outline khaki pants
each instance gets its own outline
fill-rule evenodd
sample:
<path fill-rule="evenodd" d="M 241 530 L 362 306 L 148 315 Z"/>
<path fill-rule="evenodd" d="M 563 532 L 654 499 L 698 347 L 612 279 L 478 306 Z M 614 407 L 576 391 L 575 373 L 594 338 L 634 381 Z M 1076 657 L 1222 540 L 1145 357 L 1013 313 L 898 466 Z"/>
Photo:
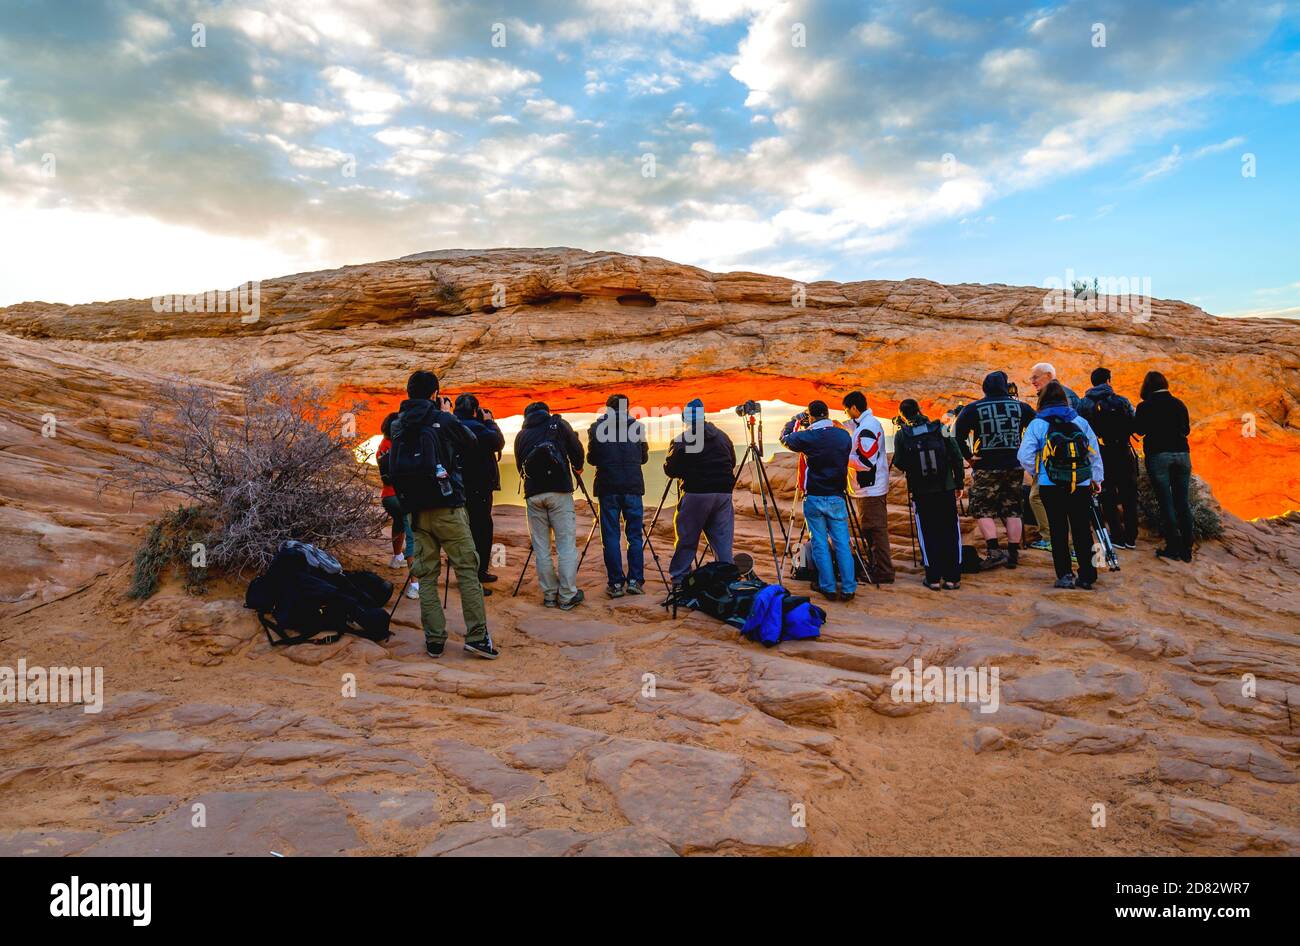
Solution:
<path fill-rule="evenodd" d="M 445 642 L 447 637 L 446 620 L 441 603 L 438 582 L 441 566 L 441 553 L 445 550 L 452 568 L 456 573 L 461 606 L 466 628 L 466 642 L 479 642 L 487 637 L 486 610 L 479 575 L 479 561 L 465 507 L 420 510 L 410 516 L 415 545 L 415 558 L 411 570 L 414 577 L 420 580 L 420 611 L 426 642 Z"/>
<path fill-rule="evenodd" d="M 860 497 L 855 499 L 859 528 L 863 539 L 868 542 L 872 555 L 872 560 L 869 564 L 875 580 L 884 583 L 895 581 L 895 573 L 892 561 L 888 523 L 887 499 L 884 495 L 876 497 Z"/>
<path fill-rule="evenodd" d="M 1050 531 L 1048 516 L 1040 494 L 1040 485 L 1035 474 L 1029 496 L 1030 507 L 1039 532 L 1039 538 L 1045 540 L 1049 539 Z"/>
<path fill-rule="evenodd" d="M 563 603 L 571 601 L 577 593 L 576 583 L 578 558 L 576 547 L 576 516 L 572 494 L 550 492 L 535 495 L 527 499 L 527 516 L 538 581 L 545 601 Z M 550 551 L 553 533 L 558 563 L 558 573 Z"/>

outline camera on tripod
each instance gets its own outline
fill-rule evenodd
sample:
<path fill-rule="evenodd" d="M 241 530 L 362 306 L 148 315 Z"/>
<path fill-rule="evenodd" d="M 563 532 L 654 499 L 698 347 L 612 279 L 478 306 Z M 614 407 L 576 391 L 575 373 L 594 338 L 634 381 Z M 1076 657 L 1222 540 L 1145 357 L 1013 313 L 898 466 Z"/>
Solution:
<path fill-rule="evenodd" d="M 738 416 L 751 416 L 761 414 L 761 405 L 756 401 L 751 399 L 746 401 L 742 404 L 735 407 L 735 411 Z"/>

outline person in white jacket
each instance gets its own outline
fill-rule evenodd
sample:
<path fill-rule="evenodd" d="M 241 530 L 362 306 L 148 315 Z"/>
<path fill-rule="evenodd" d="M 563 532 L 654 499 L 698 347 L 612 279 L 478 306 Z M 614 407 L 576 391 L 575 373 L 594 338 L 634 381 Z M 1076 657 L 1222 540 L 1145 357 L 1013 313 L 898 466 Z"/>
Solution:
<path fill-rule="evenodd" d="M 1089 424 L 1070 407 L 1065 389 L 1056 381 L 1050 381 L 1040 392 L 1036 416 L 1025 430 L 1017 455 L 1021 467 L 1030 473 L 1039 489 L 1048 521 L 1058 588 L 1092 589 L 1098 575 L 1094 564 L 1090 513 L 1093 494 L 1099 492 L 1104 478 L 1104 469 L 1096 436 Z M 1078 565 L 1077 582 L 1071 565 L 1070 544 L 1071 538 Z"/>
<path fill-rule="evenodd" d="M 889 465 L 883 428 L 868 406 L 867 399 L 861 391 L 854 391 L 844 397 L 843 405 L 850 418 L 849 488 L 855 504 L 860 530 L 871 551 L 871 560 L 868 564 L 875 580 L 882 584 L 894 583 L 895 578 L 888 528 L 887 496 L 889 481 Z"/>

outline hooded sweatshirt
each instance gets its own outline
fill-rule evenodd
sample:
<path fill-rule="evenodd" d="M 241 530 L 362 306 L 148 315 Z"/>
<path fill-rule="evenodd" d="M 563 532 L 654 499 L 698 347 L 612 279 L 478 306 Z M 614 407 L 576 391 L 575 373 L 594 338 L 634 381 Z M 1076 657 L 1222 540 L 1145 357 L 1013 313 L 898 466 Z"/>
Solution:
<path fill-rule="evenodd" d="M 1075 407 L 1097 434 L 1102 452 L 1106 457 L 1119 459 L 1128 455 L 1133 428 L 1134 408 L 1127 399 L 1115 393 L 1111 385 L 1107 383 L 1091 387 Z"/>
<path fill-rule="evenodd" d="M 1038 460 L 1049 431 L 1048 419 L 1055 418 L 1073 423 L 1087 436 L 1090 465 L 1090 475 L 1080 479 L 1076 486 L 1085 486 L 1092 482 L 1101 483 L 1104 479 L 1104 470 L 1097 437 L 1088 422 L 1068 406 L 1054 405 L 1041 410 L 1025 431 L 1018 453 L 1018 459 L 1021 467 L 1033 476 L 1040 486 L 1054 486 L 1048 475 L 1044 464 L 1041 469 Z"/>
<path fill-rule="evenodd" d="M 1025 429 L 1036 415 L 1034 409 L 1026 403 L 1012 398 L 1008 391 L 1008 377 L 1003 371 L 988 373 L 983 382 L 984 397 L 966 406 L 957 417 L 954 428 L 954 437 L 974 470 L 1013 470 L 1018 468 L 1017 453 Z"/>
<path fill-rule="evenodd" d="M 584 455 L 580 440 L 567 421 L 558 415 L 553 415 L 545 410 L 536 409 L 525 414 L 524 421 L 515 441 L 514 450 L 517 469 L 523 474 L 525 461 L 534 448 L 548 438 L 553 439 L 560 451 L 569 461 L 563 469 L 544 476 L 527 476 L 524 481 L 526 498 L 545 493 L 560 493 L 571 494 L 576 487 L 570 469 L 582 470 Z"/>
<path fill-rule="evenodd" d="M 688 493 L 730 493 L 733 489 L 735 474 L 735 450 L 730 438 L 710 422 L 695 418 L 685 431 L 672 440 L 663 470 L 669 477 L 682 479 L 684 491 Z"/>
<path fill-rule="evenodd" d="M 913 495 L 951 491 L 964 488 L 965 482 L 964 464 L 960 449 L 953 438 L 946 435 L 942 435 L 948 467 L 947 476 L 941 486 L 928 486 L 922 483 L 919 470 L 915 469 L 915 458 L 913 450 L 909 448 L 909 441 L 918 436 L 918 431 L 936 426 L 941 432 L 943 427 L 922 414 L 918 414 L 911 418 L 901 417 L 894 438 L 894 451 L 892 465 L 906 473 L 909 489 Z"/>
<path fill-rule="evenodd" d="M 399 408 L 399 415 L 391 427 L 393 441 L 401 440 L 423 427 L 432 427 L 440 444 L 452 490 L 451 495 L 443 496 L 432 476 L 426 482 L 395 482 L 396 493 L 407 513 L 430 508 L 463 506 L 466 502 L 461 458 L 476 445 L 476 436 L 452 414 L 439 409 L 433 400 L 420 398 L 403 400 Z M 382 472 L 386 472 L 386 464 L 391 454 L 391 449 L 384 454 Z"/>

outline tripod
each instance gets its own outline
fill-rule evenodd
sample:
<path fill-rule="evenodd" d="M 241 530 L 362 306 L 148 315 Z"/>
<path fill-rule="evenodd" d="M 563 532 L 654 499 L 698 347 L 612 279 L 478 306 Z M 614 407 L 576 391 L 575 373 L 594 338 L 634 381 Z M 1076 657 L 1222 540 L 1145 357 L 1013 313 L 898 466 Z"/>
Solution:
<path fill-rule="evenodd" d="M 756 426 L 755 414 L 747 414 L 747 427 L 748 445 L 733 474 L 732 489 L 733 494 L 747 462 L 752 461 L 768 532 L 771 553 L 778 583 L 781 577 L 781 566 L 776 549 L 775 535 L 772 525 L 772 517 L 776 518 L 777 524 L 781 529 L 784 541 L 788 546 L 789 536 L 767 474 L 762 455 L 762 428 L 761 413 Z M 711 546 L 706 537 L 705 547 L 696 560 L 695 567 L 699 567 Z M 769 511 L 769 497 L 771 501 L 771 510 Z"/>
<path fill-rule="evenodd" d="M 874 560 L 874 542 L 863 535 L 855 506 L 846 491 L 840 495 L 845 500 L 848 523 L 848 529 L 856 567 L 860 567 L 866 580 L 879 589 L 879 584 L 871 564 Z M 792 543 L 787 535 L 786 552 L 793 546 L 800 546 L 808 531 L 806 514 L 798 538 Z M 790 534 L 792 534 L 796 509 L 792 508 L 790 524 Z M 797 489 L 795 498 L 796 506 L 802 494 Z M 786 555 L 784 553 L 781 560 L 783 568 Z M 866 551 L 865 559 L 862 550 L 865 545 Z M 822 581 L 822 576 L 818 575 L 818 581 Z M 805 565 L 807 561 L 807 553 L 805 553 Z"/>

